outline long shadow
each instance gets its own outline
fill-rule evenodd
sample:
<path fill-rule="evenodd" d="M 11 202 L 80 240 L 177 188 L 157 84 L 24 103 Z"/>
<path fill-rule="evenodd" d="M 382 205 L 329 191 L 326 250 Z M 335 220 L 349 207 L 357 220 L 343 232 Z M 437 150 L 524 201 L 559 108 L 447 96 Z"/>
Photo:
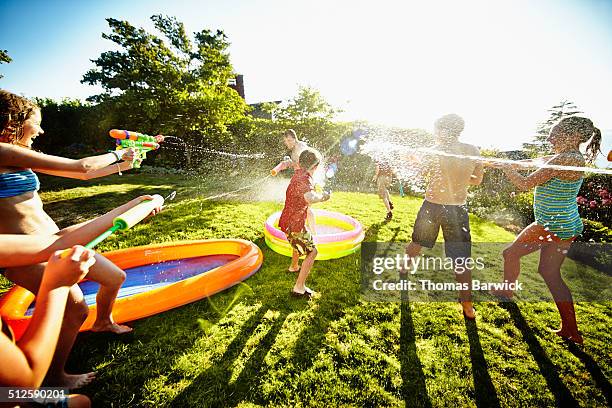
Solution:
<path fill-rule="evenodd" d="M 416 337 L 414 325 L 411 312 L 409 298 L 407 293 L 402 292 L 402 301 L 400 305 L 400 353 L 399 358 L 401 367 L 402 389 L 401 391 L 406 407 L 432 407 L 431 401 L 428 394 L 426 386 L 425 377 L 422 364 L 418 356 L 416 344 Z"/>
<path fill-rule="evenodd" d="M 251 401 L 259 399 L 257 393 L 263 376 L 264 358 L 273 345 L 288 314 L 283 313 L 278 317 L 264 337 L 258 342 L 256 350 L 252 353 L 235 382 L 229 384 L 232 373 L 232 367 L 235 361 L 239 357 L 247 342 L 265 314 L 269 309 L 263 307 L 244 324 L 241 331 L 230 344 L 221 358 L 215 364 L 199 375 L 173 399 L 171 406 L 189 406 L 208 407 L 235 406 L 241 401 L 247 399 Z"/>
<path fill-rule="evenodd" d="M 547 383 L 548 387 L 555 399 L 557 407 L 575 407 L 579 406 L 577 402 L 565 384 L 561 381 L 558 369 L 550 359 L 536 337 L 533 331 L 526 321 L 516 303 L 510 302 L 502 302 L 498 304 L 508 311 L 513 319 L 516 327 L 521 331 L 524 340 L 527 344 L 530 352 L 531 353 Z"/>
<path fill-rule="evenodd" d="M 575 343 L 569 343 L 568 346 L 569 351 L 580 360 L 581 360 L 591 375 L 596 384 L 601 390 L 605 397 L 608 403 L 608 407 L 612 405 L 612 387 L 610 383 L 595 360 L 588 354 L 580 348 Z"/>
<path fill-rule="evenodd" d="M 169 188 L 161 189 L 155 189 L 152 186 L 149 190 L 143 189 L 136 189 L 129 192 L 108 192 L 96 194 L 91 194 L 81 197 L 51 202 L 44 205 L 44 209 L 58 225 L 62 228 L 87 220 L 97 217 L 143 194 L 167 194 L 171 192 Z"/>
<path fill-rule="evenodd" d="M 470 347 L 470 357 L 472 368 L 475 392 L 475 400 L 477 407 L 500 407 L 500 402 L 495 388 L 490 377 L 486 360 L 482 348 L 479 337 L 476 321 L 464 318 Z"/>
<path fill-rule="evenodd" d="M 69 189 L 80 187 L 87 187 L 103 185 L 126 184 L 132 185 L 153 184 L 167 184 L 158 176 L 147 174 L 138 174 L 125 172 L 123 176 L 113 175 L 90 180 L 86 180 L 70 179 L 61 177 L 49 176 L 41 174 L 38 174 L 41 185 L 41 192 L 51 191 Z"/>
<path fill-rule="evenodd" d="M 364 241 L 367 242 L 377 242 L 377 239 L 379 231 L 383 226 L 389 223 L 390 222 L 386 220 L 371 225 L 365 230 L 364 235 Z"/>
<path fill-rule="evenodd" d="M 134 367 L 148 368 L 130 371 L 130 394 L 136 400 L 141 400 L 147 382 L 163 373 L 172 372 L 172 366 L 178 356 L 191 348 L 204 333 L 194 316 L 205 316 L 214 322 L 222 317 L 212 318 L 216 313 L 212 311 L 208 302 L 203 300 L 129 324 L 135 329 L 133 334 L 119 336 L 103 333 L 86 332 L 79 335 L 69 360 L 68 372 L 87 372 L 97 365 L 109 360 L 109 354 L 121 353 L 127 343 L 130 349 L 128 356 Z M 123 358 L 111 358 L 109 363 L 100 372 L 101 376 L 89 386 L 83 389 L 84 393 L 93 397 L 95 406 L 123 405 L 129 396 L 110 392 L 118 387 L 116 373 L 122 373 Z M 163 358 L 155 358 L 159 349 L 163 350 Z M 149 349 L 155 350 L 151 356 L 148 352 Z"/>
<path fill-rule="evenodd" d="M 315 312 L 310 321 L 298 336 L 295 343 L 295 350 L 300 350 L 293 355 L 291 362 L 294 366 L 296 371 L 303 371 L 308 369 L 320 351 L 321 346 L 324 342 L 326 333 L 330 325 L 333 321 L 341 319 L 345 315 L 345 310 L 355 305 L 357 301 L 357 297 L 345 298 L 344 302 L 338 301 L 334 295 L 324 294 L 317 300 L 318 304 Z"/>

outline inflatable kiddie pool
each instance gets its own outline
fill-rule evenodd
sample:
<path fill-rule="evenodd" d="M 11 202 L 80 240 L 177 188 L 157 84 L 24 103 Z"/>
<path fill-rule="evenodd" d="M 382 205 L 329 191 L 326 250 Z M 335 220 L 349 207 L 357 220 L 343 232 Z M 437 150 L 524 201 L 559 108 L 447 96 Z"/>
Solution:
<path fill-rule="evenodd" d="M 102 254 L 125 271 L 127 278 L 120 290 L 113 308 L 113 316 L 116 322 L 121 323 L 146 317 L 205 298 L 228 288 L 246 279 L 259 270 L 263 260 L 262 252 L 256 245 L 249 241 L 236 239 L 184 241 L 128 248 Z M 22 335 L 31 319 L 35 298 L 34 294 L 19 286 L 15 286 L 0 299 L 0 314 L 5 322 L 11 327 L 17 340 Z M 96 311 L 95 299 L 99 285 L 92 281 L 85 280 L 79 283 L 89 307 L 89 315 L 79 330 L 84 331 L 89 330 L 95 321 Z"/>
<path fill-rule="evenodd" d="M 315 229 L 314 240 L 318 251 L 317 260 L 324 260 L 340 258 L 356 252 L 359 248 L 364 238 L 364 233 L 361 225 L 358 221 L 351 217 L 341 213 L 318 209 L 314 209 L 315 221 Z M 276 212 L 269 217 L 265 223 L 264 230 L 265 243 L 274 251 L 280 254 L 291 257 L 292 253 L 292 249 L 288 242 L 285 234 L 279 229 L 278 224 L 281 212 Z"/>

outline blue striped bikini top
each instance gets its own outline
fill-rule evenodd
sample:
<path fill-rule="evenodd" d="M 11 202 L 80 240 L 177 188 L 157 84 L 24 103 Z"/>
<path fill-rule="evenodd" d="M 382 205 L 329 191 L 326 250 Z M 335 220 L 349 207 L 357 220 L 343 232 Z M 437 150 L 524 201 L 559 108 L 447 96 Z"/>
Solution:
<path fill-rule="evenodd" d="M 20 171 L 0 174 L 0 198 L 5 198 L 17 196 L 32 191 L 38 191 L 40 187 L 40 183 L 38 178 L 34 172 L 30 169 Z"/>

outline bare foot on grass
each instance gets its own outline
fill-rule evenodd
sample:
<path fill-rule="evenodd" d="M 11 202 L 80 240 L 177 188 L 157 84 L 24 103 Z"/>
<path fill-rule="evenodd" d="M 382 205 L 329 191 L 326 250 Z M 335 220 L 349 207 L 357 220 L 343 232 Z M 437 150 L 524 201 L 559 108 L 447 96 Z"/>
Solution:
<path fill-rule="evenodd" d="M 103 323 L 96 323 L 92 326 L 91 331 L 96 332 L 108 332 L 116 334 L 124 334 L 132 332 L 134 330 L 128 326 L 122 325 L 112 322 L 105 322 Z"/>
<path fill-rule="evenodd" d="M 70 374 L 64 373 L 58 378 L 52 378 L 48 376 L 44 383 L 45 387 L 46 386 L 60 387 L 70 389 L 78 389 L 83 387 L 91 383 L 95 378 L 97 372 L 90 372 L 83 374 Z"/>

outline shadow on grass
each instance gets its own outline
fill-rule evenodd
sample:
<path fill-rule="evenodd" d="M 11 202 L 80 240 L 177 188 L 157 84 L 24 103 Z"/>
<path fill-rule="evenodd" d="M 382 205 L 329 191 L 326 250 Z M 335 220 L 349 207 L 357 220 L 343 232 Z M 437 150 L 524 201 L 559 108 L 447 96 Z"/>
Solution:
<path fill-rule="evenodd" d="M 539 342 L 533 331 L 526 321 L 516 303 L 510 302 L 500 302 L 499 306 L 507 310 L 514 321 L 515 326 L 521 331 L 524 341 L 527 343 L 529 350 L 538 366 L 542 375 L 545 379 L 549 389 L 554 396 L 557 406 L 562 407 L 576 407 L 579 405 L 565 384 L 561 381 L 557 367 L 552 362 Z"/>
<path fill-rule="evenodd" d="M 471 320 L 464 317 L 469 342 L 470 352 L 470 358 L 472 366 L 472 371 L 474 383 L 475 395 L 475 400 L 477 407 L 500 407 L 500 403 L 494 386 L 490 377 L 487 364 L 480 341 L 477 325 L 475 320 Z"/>
<path fill-rule="evenodd" d="M 162 175 L 126 172 L 122 176 L 114 175 L 88 180 L 83 180 L 43 175 L 38 173 L 41 185 L 41 191 L 45 192 L 50 191 L 70 189 L 80 187 L 86 187 L 112 185 L 117 184 L 140 185 L 149 185 L 153 186 L 162 184 L 166 185 L 169 184 L 186 185 L 191 185 L 193 176 L 181 175 Z"/>
<path fill-rule="evenodd" d="M 402 389 L 401 391 L 406 407 L 432 407 L 431 401 L 428 394 L 425 381 L 425 376 L 422 364 L 418 356 L 416 342 L 416 335 L 410 305 L 408 294 L 404 291 L 402 294 L 402 301 L 400 305 L 400 354 L 399 358 L 401 367 Z"/>
<path fill-rule="evenodd" d="M 382 227 L 389 223 L 389 219 L 384 221 L 380 222 L 370 225 L 366 230 L 364 234 L 365 235 L 364 240 L 364 241 L 369 242 L 377 242 L 379 232 Z"/>
<path fill-rule="evenodd" d="M 132 401 L 142 401 L 144 397 L 145 385 L 149 380 L 170 372 L 176 358 L 192 347 L 195 342 L 205 334 L 194 316 L 204 316 L 215 322 L 221 317 L 213 318 L 216 314 L 206 301 L 200 301 L 128 324 L 134 328 L 133 334 L 119 336 L 103 333 L 82 332 L 78 337 L 69 360 L 68 372 L 87 372 L 99 365 L 99 377 L 89 386 L 81 390 L 92 398 L 95 406 L 133 406 Z"/>
<path fill-rule="evenodd" d="M 171 401 L 171 406 L 200 406 L 205 407 L 236 406 L 240 401 L 247 400 L 252 401 L 257 400 L 257 394 L 261 380 L 265 374 L 261 369 L 265 367 L 264 358 L 273 345 L 287 316 L 286 312 L 282 313 L 274 322 L 269 330 L 258 343 L 255 350 L 249 357 L 235 381 L 230 384 L 232 373 L 235 368 L 235 362 L 246 346 L 249 339 L 270 308 L 262 307 L 243 325 L 240 332 L 229 345 L 223 355 L 218 362 L 199 375 Z"/>
<path fill-rule="evenodd" d="M 610 383 L 595 360 L 578 346 L 573 343 L 568 343 L 568 350 L 583 363 L 591 375 L 596 384 L 601 390 L 608 403 L 608 407 L 612 405 L 612 387 Z"/>

